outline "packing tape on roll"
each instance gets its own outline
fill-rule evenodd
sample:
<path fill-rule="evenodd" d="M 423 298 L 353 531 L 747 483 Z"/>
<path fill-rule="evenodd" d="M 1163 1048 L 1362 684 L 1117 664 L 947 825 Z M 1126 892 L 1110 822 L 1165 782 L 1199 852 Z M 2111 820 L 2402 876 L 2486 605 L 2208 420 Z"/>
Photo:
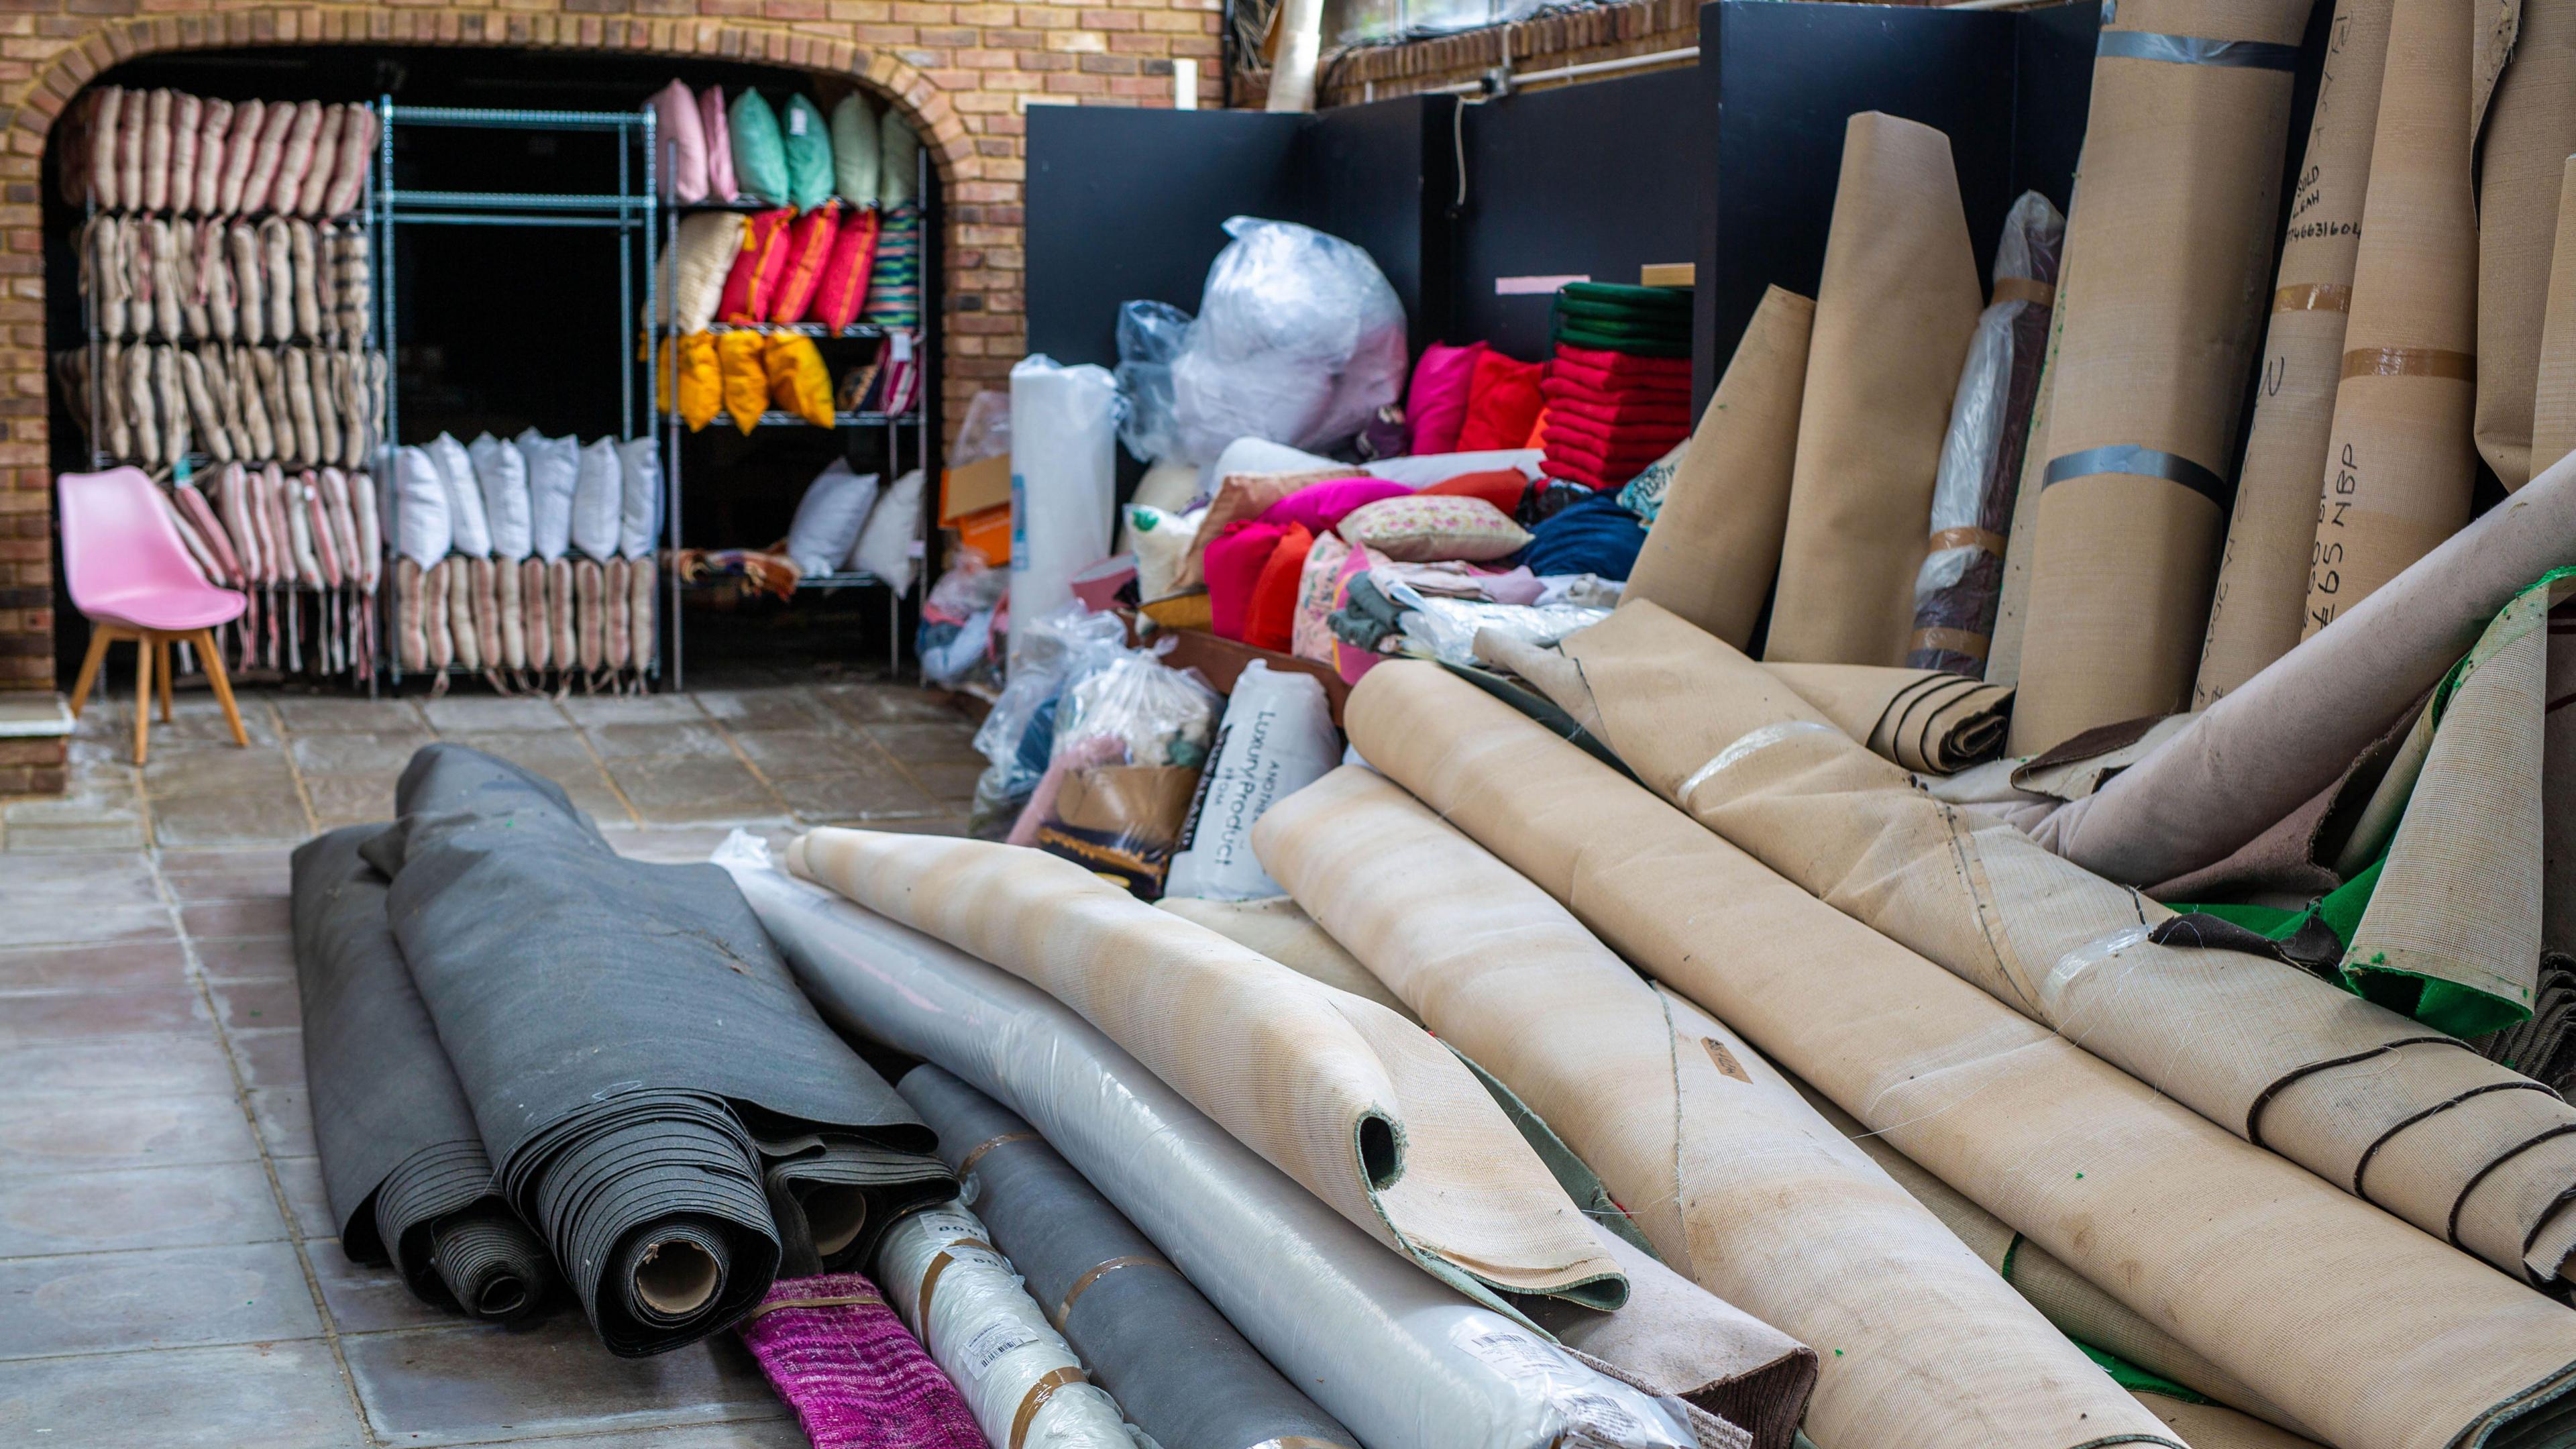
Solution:
<path fill-rule="evenodd" d="M 1038 1134 L 1032 1131 L 1018 1131 L 996 1135 L 977 1144 L 962 1156 L 956 1167 L 956 1173 L 961 1178 L 971 1171 L 977 1161 L 987 1152 L 997 1147 L 1018 1141 L 1038 1139 Z"/>
<path fill-rule="evenodd" d="M 2228 483 L 2211 469 L 2180 455 L 2138 445 L 2107 445 L 2062 455 L 2048 464 L 2043 477 L 2043 488 L 2071 479 L 2107 474 L 2118 474 L 2165 480 L 2187 487 L 2225 509 L 2230 503 Z"/>
<path fill-rule="evenodd" d="M 2352 289 L 2349 284 L 2320 282 L 2280 287 L 2274 294 L 2272 312 L 2317 311 L 2350 312 Z"/>
<path fill-rule="evenodd" d="M 1016 1410 L 1008 1442 L 1008 1449 L 1023 1449 L 1028 1430 L 1037 1413 L 1060 1391 L 1088 1381 L 1079 1367 L 1067 1366 L 1048 1373 L 1032 1384 Z"/>
<path fill-rule="evenodd" d="M 2266 42 L 2216 39 L 2151 32 L 2105 30 L 2099 34 L 2097 57 L 2133 59 L 2168 63 L 2278 71 L 2295 71 L 2299 54 L 2297 46 Z"/>
<path fill-rule="evenodd" d="M 1120 1268 L 1141 1266 L 1159 1268 L 1177 1273 L 1177 1269 L 1160 1258 L 1143 1255 L 1124 1255 L 1103 1261 L 1084 1272 L 1070 1285 L 1052 1315 L 1060 1331 L 1077 1299 L 1098 1279 Z"/>
<path fill-rule="evenodd" d="M 1990 302 L 2025 301 L 2045 306 L 2053 304 L 2055 288 L 2051 284 L 2024 277 L 2005 276 L 1995 279 Z"/>
<path fill-rule="evenodd" d="M 874 1294 L 851 1294 L 831 1296 L 792 1298 L 763 1303 L 755 1309 L 749 1317 L 755 1319 L 783 1310 L 846 1306 L 872 1305 L 885 1306 L 885 1300 Z"/>
<path fill-rule="evenodd" d="M 2007 540 L 2003 535 L 1970 525 L 1939 530 L 1930 535 L 1927 545 L 1927 552 L 1935 552 L 1955 548 L 1975 548 L 2000 556 L 2006 551 Z"/>
<path fill-rule="evenodd" d="M 2368 376 L 2399 376 L 2439 378 L 2474 382 L 2476 375 L 2474 355 L 2440 348 L 2382 347 L 2350 349 L 2344 355 L 2341 376 L 2346 379 Z"/>

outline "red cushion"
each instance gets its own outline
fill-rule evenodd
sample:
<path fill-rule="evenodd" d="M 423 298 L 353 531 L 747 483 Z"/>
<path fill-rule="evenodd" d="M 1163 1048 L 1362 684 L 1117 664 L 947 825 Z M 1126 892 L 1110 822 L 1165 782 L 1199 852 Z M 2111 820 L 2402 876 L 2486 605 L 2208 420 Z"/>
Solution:
<path fill-rule="evenodd" d="M 1457 440 L 1458 452 L 1517 449 L 1527 439 L 1542 404 L 1537 384 L 1544 370 L 1543 364 L 1519 362 L 1490 350 L 1478 358 L 1469 393 L 1467 416 Z"/>
<path fill-rule="evenodd" d="M 788 259 L 789 230 L 795 214 L 789 207 L 756 214 L 748 219 L 745 242 L 728 276 L 718 312 L 719 320 L 734 324 L 756 324 L 764 321 Z"/>
<path fill-rule="evenodd" d="M 1231 524 L 1205 548 L 1204 568 L 1211 609 L 1211 628 L 1219 637 L 1242 641 L 1251 601 L 1265 566 L 1288 530 L 1282 525 L 1243 521 Z"/>
<path fill-rule="evenodd" d="M 872 205 L 853 208 L 838 229 L 811 306 L 811 318 L 835 333 L 855 323 L 863 307 L 880 229 L 880 214 Z"/>
<path fill-rule="evenodd" d="M 785 267 L 767 321 L 783 324 L 803 321 L 837 238 L 839 202 L 829 201 L 807 212 L 792 228 Z"/>
<path fill-rule="evenodd" d="M 1315 536 L 1305 525 L 1292 523 L 1274 548 L 1255 583 L 1242 640 L 1252 646 L 1285 653 L 1291 648 L 1299 582 Z"/>
<path fill-rule="evenodd" d="M 1507 515 L 1516 514 L 1526 494 L 1529 483 L 1525 475 L 1515 468 L 1460 474 L 1422 488 L 1420 492 L 1427 495 L 1449 495 L 1481 498 Z"/>

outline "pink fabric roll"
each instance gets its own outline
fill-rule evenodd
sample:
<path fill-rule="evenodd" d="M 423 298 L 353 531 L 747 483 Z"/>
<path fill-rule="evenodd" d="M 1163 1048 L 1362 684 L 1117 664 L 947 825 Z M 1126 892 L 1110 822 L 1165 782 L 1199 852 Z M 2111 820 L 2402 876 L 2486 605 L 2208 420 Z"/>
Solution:
<path fill-rule="evenodd" d="M 778 1280 L 739 1331 L 779 1396 L 793 1408 L 815 1449 L 984 1449 L 984 1441 L 961 1394 L 902 1325 L 877 1288 L 860 1273 L 842 1273 Z"/>

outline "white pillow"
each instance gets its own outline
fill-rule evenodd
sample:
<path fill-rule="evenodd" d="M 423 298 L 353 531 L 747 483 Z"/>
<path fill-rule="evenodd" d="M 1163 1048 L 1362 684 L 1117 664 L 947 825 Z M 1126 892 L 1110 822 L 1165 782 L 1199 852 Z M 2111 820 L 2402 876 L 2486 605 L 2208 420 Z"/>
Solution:
<path fill-rule="evenodd" d="M 800 500 L 788 535 L 787 552 L 804 575 L 833 573 L 855 546 L 878 494 L 880 478 L 877 474 L 856 475 L 845 460 L 835 460 L 813 480 Z"/>
<path fill-rule="evenodd" d="M 573 547 L 590 558 L 605 561 L 617 555 L 623 494 L 622 471 L 615 440 L 604 436 L 581 448 L 571 510 L 570 535 Z"/>
<path fill-rule="evenodd" d="M 650 556 L 658 543 L 663 485 L 656 439 L 646 437 L 625 441 L 618 449 L 621 465 L 621 504 L 619 552 L 630 560 Z"/>
<path fill-rule="evenodd" d="M 1420 489 L 1469 473 L 1513 469 L 1534 477 L 1543 465 L 1544 451 L 1528 449 L 1499 450 L 1404 456 L 1371 462 L 1355 471 Z"/>
<path fill-rule="evenodd" d="M 533 554 L 550 562 L 563 558 L 569 546 L 572 509 L 579 468 L 580 447 L 574 437 L 547 438 L 531 427 L 514 440 L 526 462 L 530 497 L 531 547 Z"/>
<path fill-rule="evenodd" d="M 877 502 L 850 555 L 850 564 L 893 586 L 899 593 L 909 588 L 913 574 L 913 547 L 918 533 L 924 484 L 923 471 L 916 468 L 899 477 Z"/>
<path fill-rule="evenodd" d="M 674 306 L 681 335 L 706 331 L 715 319 L 726 282 L 743 243 L 744 217 L 731 211 L 691 213 L 679 222 L 673 244 L 673 298 L 667 305 Z"/>
<path fill-rule="evenodd" d="M 448 489 L 453 550 L 472 557 L 489 557 L 493 549 L 481 491 L 470 455 L 461 443 L 443 432 L 426 447 Z"/>
<path fill-rule="evenodd" d="M 448 491 L 440 468 L 423 448 L 406 445 L 397 451 L 393 476 L 393 505 L 398 553 L 425 569 L 435 565 L 450 553 L 452 538 Z"/>
<path fill-rule="evenodd" d="M 530 496 L 525 458 L 515 445 L 485 432 L 467 446 L 483 502 L 493 555 L 512 560 L 527 558 L 531 551 Z"/>

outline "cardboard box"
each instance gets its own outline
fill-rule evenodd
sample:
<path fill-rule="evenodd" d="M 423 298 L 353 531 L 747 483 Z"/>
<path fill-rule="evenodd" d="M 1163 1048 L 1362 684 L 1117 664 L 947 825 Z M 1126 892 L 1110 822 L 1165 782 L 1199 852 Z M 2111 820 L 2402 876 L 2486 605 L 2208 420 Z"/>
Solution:
<path fill-rule="evenodd" d="M 966 515 L 998 508 L 1007 509 L 1011 501 L 1011 469 L 1008 455 L 998 455 L 969 464 L 944 470 L 942 477 L 940 523 L 951 526 Z"/>
<path fill-rule="evenodd" d="M 953 520 L 943 520 L 958 531 L 960 545 L 977 549 L 994 568 L 1007 567 L 1011 554 L 1011 511 L 1006 500 L 1001 506 L 969 513 Z"/>

